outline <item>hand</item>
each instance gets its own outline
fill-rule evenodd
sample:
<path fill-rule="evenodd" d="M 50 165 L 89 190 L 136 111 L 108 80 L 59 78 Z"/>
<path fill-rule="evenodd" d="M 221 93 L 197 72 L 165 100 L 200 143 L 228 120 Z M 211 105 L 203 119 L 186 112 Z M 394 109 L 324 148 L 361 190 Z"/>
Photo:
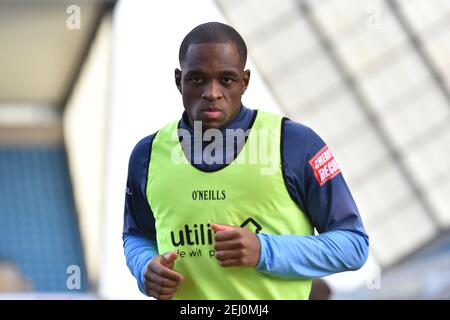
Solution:
<path fill-rule="evenodd" d="M 260 253 L 260 242 L 257 236 L 246 228 L 220 224 L 210 224 L 215 233 L 215 248 L 216 252 L 215 256 L 222 267 L 237 266 L 255 267 L 259 261 Z"/>
<path fill-rule="evenodd" d="M 185 278 L 179 273 L 173 271 L 173 263 L 177 258 L 176 252 L 169 252 L 155 257 L 154 257 L 148 265 L 147 269 L 144 274 L 144 286 L 147 293 L 151 296 L 159 300 L 168 300 L 172 298 L 176 291 L 179 285 Z"/>

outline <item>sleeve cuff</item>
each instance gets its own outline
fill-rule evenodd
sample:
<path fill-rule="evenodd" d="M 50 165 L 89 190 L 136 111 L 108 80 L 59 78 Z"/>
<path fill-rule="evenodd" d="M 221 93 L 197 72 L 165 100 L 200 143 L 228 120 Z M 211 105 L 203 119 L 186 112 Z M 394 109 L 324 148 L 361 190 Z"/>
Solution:
<path fill-rule="evenodd" d="M 266 251 L 267 247 L 266 238 L 265 234 L 256 234 L 260 242 L 260 254 L 258 262 L 256 266 L 256 269 L 259 271 L 263 271 L 263 267 L 265 266 L 266 262 L 266 258 L 267 256 Z"/>
<path fill-rule="evenodd" d="M 142 293 L 148 296 L 148 294 L 145 289 L 144 280 L 145 282 L 144 276 L 148 266 L 151 262 L 155 256 L 153 256 L 144 264 L 144 268 L 142 269 L 141 274 L 139 278 L 138 285 L 139 288 Z"/>

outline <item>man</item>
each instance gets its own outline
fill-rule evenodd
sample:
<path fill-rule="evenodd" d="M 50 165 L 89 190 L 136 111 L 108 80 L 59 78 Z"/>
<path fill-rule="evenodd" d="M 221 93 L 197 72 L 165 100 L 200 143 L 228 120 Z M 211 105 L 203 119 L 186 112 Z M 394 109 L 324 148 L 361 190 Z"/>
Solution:
<path fill-rule="evenodd" d="M 243 39 L 232 27 L 214 22 L 197 26 L 184 38 L 179 51 L 180 69 L 175 69 L 175 83 L 181 94 L 185 111 L 181 118 L 140 141 L 131 153 L 128 176 L 123 237 L 127 263 L 142 292 L 157 299 L 308 299 L 311 287 L 311 279 L 339 272 L 358 269 L 366 262 L 368 251 L 368 238 L 350 192 L 331 152 L 319 136 L 303 125 L 265 112 L 248 109 L 240 101 L 250 81 L 250 71 L 245 69 L 247 50 Z M 314 236 L 313 227 L 320 234 Z"/>

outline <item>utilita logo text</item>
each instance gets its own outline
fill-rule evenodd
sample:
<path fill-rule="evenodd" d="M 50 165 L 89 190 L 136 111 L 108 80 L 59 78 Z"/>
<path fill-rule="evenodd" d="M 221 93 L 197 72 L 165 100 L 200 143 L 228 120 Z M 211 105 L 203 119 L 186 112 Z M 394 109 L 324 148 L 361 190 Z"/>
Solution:
<path fill-rule="evenodd" d="M 196 225 L 198 224 L 193 224 L 193 228 L 186 224 L 185 224 L 184 228 L 178 231 L 178 235 L 173 231 L 171 231 L 171 240 L 174 247 L 189 245 L 213 245 L 213 232 L 210 227 L 210 223 L 205 226 L 204 224 Z"/>

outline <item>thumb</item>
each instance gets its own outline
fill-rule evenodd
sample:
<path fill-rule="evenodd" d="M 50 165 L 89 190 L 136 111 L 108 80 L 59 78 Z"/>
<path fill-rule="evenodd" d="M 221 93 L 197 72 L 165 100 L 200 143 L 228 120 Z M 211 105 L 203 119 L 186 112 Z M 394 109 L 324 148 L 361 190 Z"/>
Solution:
<path fill-rule="evenodd" d="M 173 262 L 177 259 L 177 253 L 175 252 L 169 252 L 162 255 L 162 264 L 164 264 L 166 266 L 171 267 L 173 266 Z"/>
<path fill-rule="evenodd" d="M 230 225 L 222 224 L 211 224 L 211 230 L 212 228 L 214 232 L 225 231 L 233 230 L 235 227 Z"/>

